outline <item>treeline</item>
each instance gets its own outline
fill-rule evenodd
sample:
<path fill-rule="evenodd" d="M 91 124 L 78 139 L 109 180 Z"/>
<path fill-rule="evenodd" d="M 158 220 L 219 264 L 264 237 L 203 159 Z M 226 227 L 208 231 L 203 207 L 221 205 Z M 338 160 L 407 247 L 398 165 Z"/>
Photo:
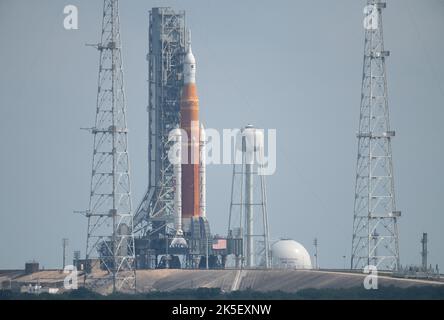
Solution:
<path fill-rule="evenodd" d="M 444 300 L 444 286 L 423 286 L 404 288 L 391 286 L 387 287 L 382 287 L 376 290 L 366 290 L 361 287 L 342 289 L 304 289 L 294 293 L 290 293 L 281 291 L 261 292 L 249 290 L 237 291 L 226 293 L 216 288 L 183 289 L 166 292 L 157 291 L 148 293 L 129 294 L 117 293 L 105 296 L 94 292 L 84 288 L 56 295 L 44 293 L 39 295 L 24 293 L 17 293 L 5 290 L 0 291 L 0 300 L 106 300 L 110 299 L 115 300 L 218 300 L 324 300 L 328 299 L 339 300 L 347 299 L 358 300 L 410 300 L 415 299 L 440 300 Z"/>

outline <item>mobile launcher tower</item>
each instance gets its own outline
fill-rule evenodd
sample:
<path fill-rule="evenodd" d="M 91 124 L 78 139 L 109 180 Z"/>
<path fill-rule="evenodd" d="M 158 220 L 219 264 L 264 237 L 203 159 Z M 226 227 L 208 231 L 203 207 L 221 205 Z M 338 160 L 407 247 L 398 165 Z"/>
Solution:
<path fill-rule="evenodd" d="M 226 239 L 212 236 L 206 214 L 205 191 L 205 133 L 203 127 L 199 122 L 199 104 L 196 83 L 196 61 L 191 49 L 191 34 L 186 32 L 185 11 L 176 12 L 169 8 L 153 8 L 150 12 L 149 23 L 148 82 L 149 80 L 148 127 L 148 162 L 149 166 L 148 189 L 134 216 L 135 245 L 137 268 L 141 269 L 162 268 L 221 268 L 225 265 L 226 247 Z M 180 155 L 172 162 L 169 153 L 173 150 Z"/>

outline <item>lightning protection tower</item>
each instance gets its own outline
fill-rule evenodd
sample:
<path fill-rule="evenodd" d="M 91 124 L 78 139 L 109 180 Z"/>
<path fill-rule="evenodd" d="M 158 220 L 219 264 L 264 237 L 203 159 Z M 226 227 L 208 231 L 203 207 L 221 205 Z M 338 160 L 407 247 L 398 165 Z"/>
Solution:
<path fill-rule="evenodd" d="M 365 42 L 359 128 L 357 135 L 358 139 L 358 150 L 355 192 L 351 263 L 351 269 L 360 269 L 368 265 L 374 265 L 380 270 L 396 270 L 400 267 L 397 223 L 401 213 L 396 210 L 391 142 L 396 133 L 390 129 L 389 114 L 389 109 L 387 97 L 386 60 L 390 53 L 384 49 L 383 35 L 382 12 L 387 5 L 379 0 L 368 0 L 364 12 Z"/>
<path fill-rule="evenodd" d="M 103 0 L 103 16 L 101 42 L 94 46 L 99 50 L 100 58 L 96 115 L 95 125 L 92 129 L 94 140 L 91 187 L 89 209 L 86 213 L 88 220 L 86 255 L 89 271 L 99 268 L 106 271 L 112 279 L 113 291 L 127 290 L 135 290 L 135 262 L 130 179 L 130 170 L 128 152 L 128 136 L 122 64 L 119 9 L 118 0 Z"/>
<path fill-rule="evenodd" d="M 67 254 L 68 240 L 67 238 L 63 238 L 62 241 L 63 257 L 62 269 L 63 271 L 66 265 Z"/>
<path fill-rule="evenodd" d="M 427 247 L 428 241 L 428 235 L 427 233 L 423 233 L 423 235 L 421 239 L 422 251 L 421 250 L 422 264 L 422 271 L 425 271 L 425 273 L 428 269 L 427 261 L 428 253 Z"/>
<path fill-rule="evenodd" d="M 228 227 L 229 242 L 233 239 L 239 239 L 241 244 L 239 250 L 235 251 L 236 267 L 243 266 L 250 268 L 262 267 L 266 268 L 270 268 L 270 261 L 269 257 L 270 251 L 268 222 L 267 203 L 266 196 L 265 175 L 260 173 L 263 163 L 264 142 L 263 131 L 249 125 L 241 130 L 241 140 L 242 160 L 240 164 L 234 163 L 233 168 L 231 198 Z"/>

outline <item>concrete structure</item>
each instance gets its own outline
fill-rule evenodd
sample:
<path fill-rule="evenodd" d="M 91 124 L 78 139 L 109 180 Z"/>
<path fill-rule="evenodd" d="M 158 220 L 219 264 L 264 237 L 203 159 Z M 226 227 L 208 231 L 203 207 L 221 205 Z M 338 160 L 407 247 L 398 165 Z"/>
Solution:
<path fill-rule="evenodd" d="M 161 269 L 157 270 L 137 270 L 137 292 L 170 291 L 180 289 L 213 288 L 219 288 L 227 292 L 237 290 L 272 291 L 296 292 L 302 289 L 313 288 L 317 289 L 330 288 L 343 288 L 362 287 L 364 279 L 368 274 L 328 270 L 184 270 Z M 42 271 L 26 276 L 23 271 L 12 271 L 0 271 L 0 283 L 4 283 L 4 289 L 8 289 L 10 282 L 13 288 L 32 285 L 40 285 L 44 288 L 59 288 L 59 293 L 63 292 L 63 280 L 66 275 L 57 270 Z M 391 285 L 402 288 L 417 286 L 443 286 L 444 282 L 437 280 L 421 280 L 394 278 L 380 274 L 378 280 L 378 287 L 391 286 Z M 106 275 L 106 271 L 96 271 L 87 278 L 87 286 L 97 292 L 104 294 L 112 293 L 112 282 Z M 83 273 L 79 273 L 79 280 L 83 278 Z M 79 281 L 79 285 L 83 286 L 83 281 Z"/>

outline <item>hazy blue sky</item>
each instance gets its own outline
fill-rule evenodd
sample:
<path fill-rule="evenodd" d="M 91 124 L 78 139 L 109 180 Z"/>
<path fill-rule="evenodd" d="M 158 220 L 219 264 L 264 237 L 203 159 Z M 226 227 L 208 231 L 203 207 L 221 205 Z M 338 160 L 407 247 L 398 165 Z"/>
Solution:
<path fill-rule="evenodd" d="M 193 34 L 193 49 L 198 62 L 198 81 L 202 119 L 209 128 L 233 128 L 252 123 L 259 127 L 277 129 L 277 173 L 268 180 L 269 217 L 272 238 L 291 237 L 302 243 L 312 253 L 314 236 L 319 238 L 319 262 L 322 267 L 343 267 L 342 255 L 350 256 L 357 143 L 355 135 L 358 126 L 364 33 L 362 24 L 364 1 L 349 0 L 297 1 L 219 1 L 197 0 L 167 1 L 129 0 L 120 3 L 132 170 L 133 202 L 136 207 L 145 192 L 147 177 L 147 85 L 148 9 L 157 6 L 172 6 L 186 11 L 188 24 Z M 70 257 L 73 250 L 85 251 L 86 219 L 72 211 L 86 209 L 88 204 L 92 149 L 92 136 L 78 128 L 93 126 L 97 86 L 98 52 L 83 44 L 99 42 L 102 8 L 102 0 L 0 0 L 0 150 L 0 268 L 20 268 L 26 260 L 37 259 L 47 268 L 61 266 L 61 238 L 70 238 Z M 420 237 L 422 232 L 429 232 L 430 263 L 444 265 L 444 168 L 443 127 L 444 115 L 444 0 L 389 0 L 384 17 L 385 45 L 391 53 L 387 66 L 392 128 L 397 132 L 393 145 L 397 206 L 403 213 L 399 227 L 402 264 L 420 263 Z M 226 234 L 231 174 L 230 166 L 210 166 L 208 170 L 208 215 L 214 232 Z M 79 31 L 66 31 L 63 27 L 63 7 L 69 3 L 79 7 Z"/>

